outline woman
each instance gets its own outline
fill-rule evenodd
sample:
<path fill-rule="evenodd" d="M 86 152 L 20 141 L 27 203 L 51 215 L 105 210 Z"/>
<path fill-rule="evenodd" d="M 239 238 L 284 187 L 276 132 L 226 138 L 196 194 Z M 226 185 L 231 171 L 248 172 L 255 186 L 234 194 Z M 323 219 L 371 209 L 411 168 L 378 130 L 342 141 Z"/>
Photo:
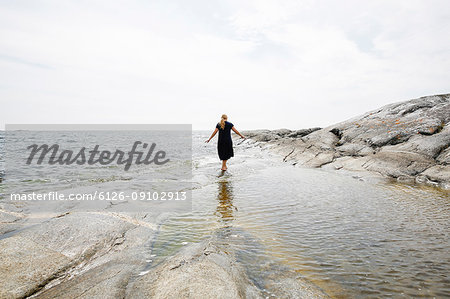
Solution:
<path fill-rule="evenodd" d="M 215 136 L 217 132 L 219 132 L 218 143 L 218 154 L 221 161 L 222 159 L 222 166 L 221 170 L 224 171 L 228 169 L 226 164 L 228 159 L 234 156 L 232 140 L 231 135 L 231 129 L 242 138 L 246 138 L 235 129 L 233 124 L 227 121 L 227 115 L 223 114 L 221 118 L 221 121 L 217 124 L 215 129 L 210 138 L 205 142 L 207 143 Z"/>

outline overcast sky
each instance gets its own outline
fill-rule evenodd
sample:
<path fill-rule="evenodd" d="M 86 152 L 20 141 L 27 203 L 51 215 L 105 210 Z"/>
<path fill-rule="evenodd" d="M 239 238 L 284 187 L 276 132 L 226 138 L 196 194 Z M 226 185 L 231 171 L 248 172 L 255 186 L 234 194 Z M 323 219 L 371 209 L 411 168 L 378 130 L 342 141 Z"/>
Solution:
<path fill-rule="evenodd" d="M 330 125 L 389 103 L 423 96 L 450 92 L 450 1 L 380 1 L 286 1 L 276 0 L 234 1 L 196 0 L 128 1 L 94 0 L 78 1 L 0 0 L 0 130 L 7 123 L 192 123 L 194 129 L 213 129 L 223 112 L 238 129 L 275 128 L 301 128 Z"/>

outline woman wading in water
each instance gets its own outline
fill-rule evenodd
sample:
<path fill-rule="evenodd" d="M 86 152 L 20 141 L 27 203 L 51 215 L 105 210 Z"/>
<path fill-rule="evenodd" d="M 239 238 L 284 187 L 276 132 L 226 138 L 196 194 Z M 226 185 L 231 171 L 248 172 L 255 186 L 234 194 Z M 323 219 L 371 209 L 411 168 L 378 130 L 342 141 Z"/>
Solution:
<path fill-rule="evenodd" d="M 205 142 L 207 143 L 215 136 L 217 132 L 219 132 L 218 143 L 217 145 L 219 158 L 222 160 L 222 166 L 221 170 L 224 171 L 228 169 L 226 164 L 228 159 L 234 156 L 232 140 L 231 135 L 231 129 L 242 138 L 246 138 L 236 130 L 233 124 L 227 121 L 227 115 L 223 114 L 221 118 L 221 121 L 217 124 L 215 129 L 210 138 Z"/>

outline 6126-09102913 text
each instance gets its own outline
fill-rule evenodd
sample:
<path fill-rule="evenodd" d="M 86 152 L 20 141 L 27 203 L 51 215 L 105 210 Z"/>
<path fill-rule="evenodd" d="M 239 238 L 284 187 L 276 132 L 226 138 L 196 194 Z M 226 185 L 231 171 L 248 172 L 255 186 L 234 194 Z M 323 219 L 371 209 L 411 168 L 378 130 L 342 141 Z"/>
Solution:
<path fill-rule="evenodd" d="M 34 192 L 28 193 L 10 193 L 10 200 L 15 201 L 63 201 L 67 200 L 72 201 L 74 200 L 79 201 L 89 201 L 93 200 L 108 201 L 125 201 L 129 200 L 136 201 L 183 201 L 187 199 L 187 192 L 183 191 L 174 191 L 176 192 L 168 191 L 135 191 L 131 192 L 101 191 L 100 192 L 96 191 L 91 193 L 71 193 L 67 194 L 58 192 L 51 191 L 46 193 L 38 193 Z"/>

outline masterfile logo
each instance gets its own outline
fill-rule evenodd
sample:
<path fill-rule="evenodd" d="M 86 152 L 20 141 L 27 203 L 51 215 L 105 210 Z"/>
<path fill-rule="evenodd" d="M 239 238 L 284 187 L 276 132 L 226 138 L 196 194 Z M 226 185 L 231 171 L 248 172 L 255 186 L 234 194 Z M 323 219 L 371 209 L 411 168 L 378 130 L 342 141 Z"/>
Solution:
<path fill-rule="evenodd" d="M 135 141 L 130 151 L 127 152 L 117 149 L 113 152 L 106 150 L 99 151 L 100 145 L 95 145 L 93 149 L 89 150 L 83 147 L 76 153 L 72 150 L 63 150 L 59 153 L 60 147 L 57 143 L 50 146 L 46 144 L 39 145 L 37 144 L 33 144 L 27 147 L 30 151 L 26 164 L 31 165 L 37 154 L 41 153 L 36 160 L 36 164 L 40 165 L 45 162 L 45 158 L 50 154 L 46 162 L 51 165 L 59 164 L 60 165 L 69 165 L 73 164 L 82 165 L 86 164 L 90 165 L 94 165 L 98 163 L 101 165 L 107 165 L 115 162 L 119 165 L 125 165 L 123 170 L 128 171 L 133 163 L 133 162 L 138 165 L 140 164 L 149 165 L 153 163 L 155 165 L 163 165 L 171 160 L 168 157 L 166 160 L 166 151 L 162 150 L 158 150 L 154 155 L 156 143 L 149 144 L 141 141 Z M 143 150 L 147 149 L 144 159 L 144 151 L 139 151 L 137 147 L 141 147 Z"/>

